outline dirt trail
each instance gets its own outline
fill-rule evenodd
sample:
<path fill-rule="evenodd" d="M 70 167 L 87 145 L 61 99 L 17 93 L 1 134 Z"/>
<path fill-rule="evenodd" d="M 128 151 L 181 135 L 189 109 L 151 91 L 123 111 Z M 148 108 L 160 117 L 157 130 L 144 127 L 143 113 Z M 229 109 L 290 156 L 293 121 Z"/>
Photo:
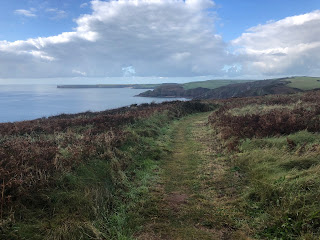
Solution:
<path fill-rule="evenodd" d="M 210 190 L 206 189 L 205 182 L 208 178 L 212 178 L 211 173 L 205 173 L 203 169 L 204 164 L 207 164 L 211 157 L 209 142 L 209 133 L 210 129 L 206 124 L 209 113 L 204 113 L 191 116 L 183 119 L 175 125 L 173 133 L 172 155 L 163 161 L 162 168 L 159 181 L 152 190 L 151 199 L 145 207 L 145 214 L 149 220 L 147 224 L 138 238 L 143 240 L 162 239 L 186 240 L 191 239 L 228 239 L 228 231 L 221 224 L 221 217 L 217 211 L 213 201 L 214 195 L 210 194 Z"/>

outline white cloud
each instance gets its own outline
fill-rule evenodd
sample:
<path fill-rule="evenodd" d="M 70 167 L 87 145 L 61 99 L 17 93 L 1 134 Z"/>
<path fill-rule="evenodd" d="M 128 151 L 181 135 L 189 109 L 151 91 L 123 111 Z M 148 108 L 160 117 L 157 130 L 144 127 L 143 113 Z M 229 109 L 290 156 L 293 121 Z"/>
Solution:
<path fill-rule="evenodd" d="M 123 77 L 130 77 L 135 75 L 136 73 L 135 68 L 133 66 L 129 66 L 127 67 L 123 67 L 122 69 L 123 73 Z"/>
<path fill-rule="evenodd" d="M 228 77 L 247 76 L 307 75 L 320 75 L 320 11 L 316 11 L 302 15 L 290 17 L 277 21 L 270 21 L 265 24 L 256 26 L 249 29 L 238 38 L 227 44 L 214 30 L 214 22 L 217 16 L 206 10 L 216 6 L 212 0 L 117 0 L 105 1 L 93 0 L 91 3 L 92 13 L 83 15 L 76 19 L 76 28 L 72 31 L 45 38 L 36 38 L 12 42 L 0 41 L 0 77 L 66 77 L 84 75 L 91 77 L 110 76 L 108 77 L 122 76 L 133 69 L 130 75 L 143 76 L 162 76 L 166 77 L 211 75 Z M 48 12 L 57 13 L 59 9 L 48 9 Z"/>
<path fill-rule="evenodd" d="M 76 73 L 75 74 L 83 76 L 87 76 L 87 73 L 85 72 L 80 71 L 75 69 L 74 70 L 73 68 L 72 73 Z"/>
<path fill-rule="evenodd" d="M 37 16 L 34 12 L 36 11 L 33 9 L 28 10 L 24 9 L 18 9 L 14 11 L 15 14 L 27 17 L 35 17 Z"/>
<path fill-rule="evenodd" d="M 209 0 L 186 0 L 185 2 L 187 5 L 188 6 L 192 8 L 201 9 L 205 9 L 215 6 L 215 3 L 213 1 Z"/>
<path fill-rule="evenodd" d="M 320 11 L 315 11 L 306 14 L 289 17 L 278 21 L 272 21 L 265 24 L 253 27 L 232 42 L 234 46 L 241 47 L 237 52 L 240 59 L 242 60 L 246 73 L 260 73 L 266 75 L 320 75 Z"/>
<path fill-rule="evenodd" d="M 40 76 L 74 76 L 73 69 L 80 69 L 89 76 L 122 76 L 122 66 L 132 66 L 138 76 L 186 76 L 203 75 L 220 71 L 226 61 L 225 44 L 220 36 L 215 34 L 212 16 L 207 12 L 207 8 L 214 6 L 214 2 L 210 0 L 137 0 L 101 1 L 95 0 L 91 2 L 92 13 L 83 15 L 76 20 L 77 26 L 73 32 L 67 32 L 53 37 L 29 39 L 24 41 L 8 42 L 0 42 L 0 61 L 8 67 L 0 67 L 0 76 L 4 77 L 10 75 L 15 67 L 9 60 L 6 64 L 5 58 L 17 59 L 24 63 L 14 72 L 16 76 L 27 77 L 36 74 Z M 43 55 L 55 60 L 49 62 L 42 57 L 34 55 L 24 55 L 33 50 L 39 51 Z"/>
<path fill-rule="evenodd" d="M 62 10 L 55 8 L 48 8 L 45 10 L 47 13 L 51 13 L 51 17 L 49 18 L 56 20 L 62 19 L 67 17 L 69 15 L 63 10 Z"/>
<path fill-rule="evenodd" d="M 85 8 L 86 7 L 90 5 L 87 3 L 82 3 L 80 6 L 80 8 Z"/>

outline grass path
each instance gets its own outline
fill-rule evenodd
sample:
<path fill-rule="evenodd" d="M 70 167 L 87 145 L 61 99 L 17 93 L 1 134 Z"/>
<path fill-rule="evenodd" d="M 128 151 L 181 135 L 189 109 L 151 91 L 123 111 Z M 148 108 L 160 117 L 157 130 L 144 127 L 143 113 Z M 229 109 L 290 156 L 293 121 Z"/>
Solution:
<path fill-rule="evenodd" d="M 226 219 L 215 204 L 216 189 L 210 189 L 209 182 L 217 168 L 220 172 L 223 167 L 216 164 L 207 171 L 207 167 L 212 159 L 213 153 L 210 138 L 210 129 L 206 124 L 209 113 L 202 113 L 187 117 L 177 122 L 174 127 L 173 134 L 172 153 L 165 159 L 161 165 L 161 170 L 159 179 L 151 191 L 151 196 L 144 207 L 144 216 L 148 219 L 147 223 L 142 232 L 137 238 L 145 240 L 148 239 L 173 239 L 177 240 L 198 239 L 229 239 Z"/>

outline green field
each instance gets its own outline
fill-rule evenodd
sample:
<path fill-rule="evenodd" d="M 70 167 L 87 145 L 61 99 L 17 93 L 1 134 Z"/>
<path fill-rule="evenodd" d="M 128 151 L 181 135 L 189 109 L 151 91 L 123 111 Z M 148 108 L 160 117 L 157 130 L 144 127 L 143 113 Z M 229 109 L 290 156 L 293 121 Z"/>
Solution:
<path fill-rule="evenodd" d="M 310 90 L 318 88 L 320 88 L 320 78 L 318 77 L 296 77 L 288 79 L 291 83 L 290 82 L 287 86 L 294 88 L 297 88 L 303 90 Z"/>
<path fill-rule="evenodd" d="M 231 84 L 248 82 L 252 81 L 256 81 L 254 80 L 236 80 L 224 79 L 222 80 L 211 80 L 195 82 L 191 82 L 183 84 L 182 84 L 184 88 L 186 90 L 200 87 L 205 88 L 213 89 Z M 320 88 L 320 77 L 294 77 L 285 79 L 291 82 L 287 86 L 294 88 L 297 88 L 303 90 L 310 90 L 318 88 Z"/>
<path fill-rule="evenodd" d="M 185 90 L 197 88 L 199 87 L 213 89 L 227 85 L 231 84 L 248 82 L 254 80 L 209 80 L 205 81 L 193 82 L 183 84 L 183 86 Z"/>

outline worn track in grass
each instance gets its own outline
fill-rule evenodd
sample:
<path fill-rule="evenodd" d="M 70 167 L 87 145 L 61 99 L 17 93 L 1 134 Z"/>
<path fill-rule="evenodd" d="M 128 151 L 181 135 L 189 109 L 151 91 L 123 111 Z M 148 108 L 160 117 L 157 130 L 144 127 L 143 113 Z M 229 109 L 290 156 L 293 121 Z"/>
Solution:
<path fill-rule="evenodd" d="M 137 238 L 145 240 L 150 239 L 173 239 L 177 240 L 200 239 L 230 239 L 229 233 L 233 230 L 228 228 L 224 218 L 215 203 L 216 189 L 207 189 L 207 182 L 211 180 L 216 169 L 223 172 L 223 167 L 216 162 L 209 172 L 205 171 L 206 166 L 211 162 L 214 154 L 210 139 L 211 135 L 209 126 L 206 125 L 209 113 L 202 113 L 187 117 L 175 123 L 172 139 L 172 152 L 162 163 L 158 182 L 152 187 L 150 200 L 145 204 L 143 213 L 147 219 L 147 223 Z"/>

